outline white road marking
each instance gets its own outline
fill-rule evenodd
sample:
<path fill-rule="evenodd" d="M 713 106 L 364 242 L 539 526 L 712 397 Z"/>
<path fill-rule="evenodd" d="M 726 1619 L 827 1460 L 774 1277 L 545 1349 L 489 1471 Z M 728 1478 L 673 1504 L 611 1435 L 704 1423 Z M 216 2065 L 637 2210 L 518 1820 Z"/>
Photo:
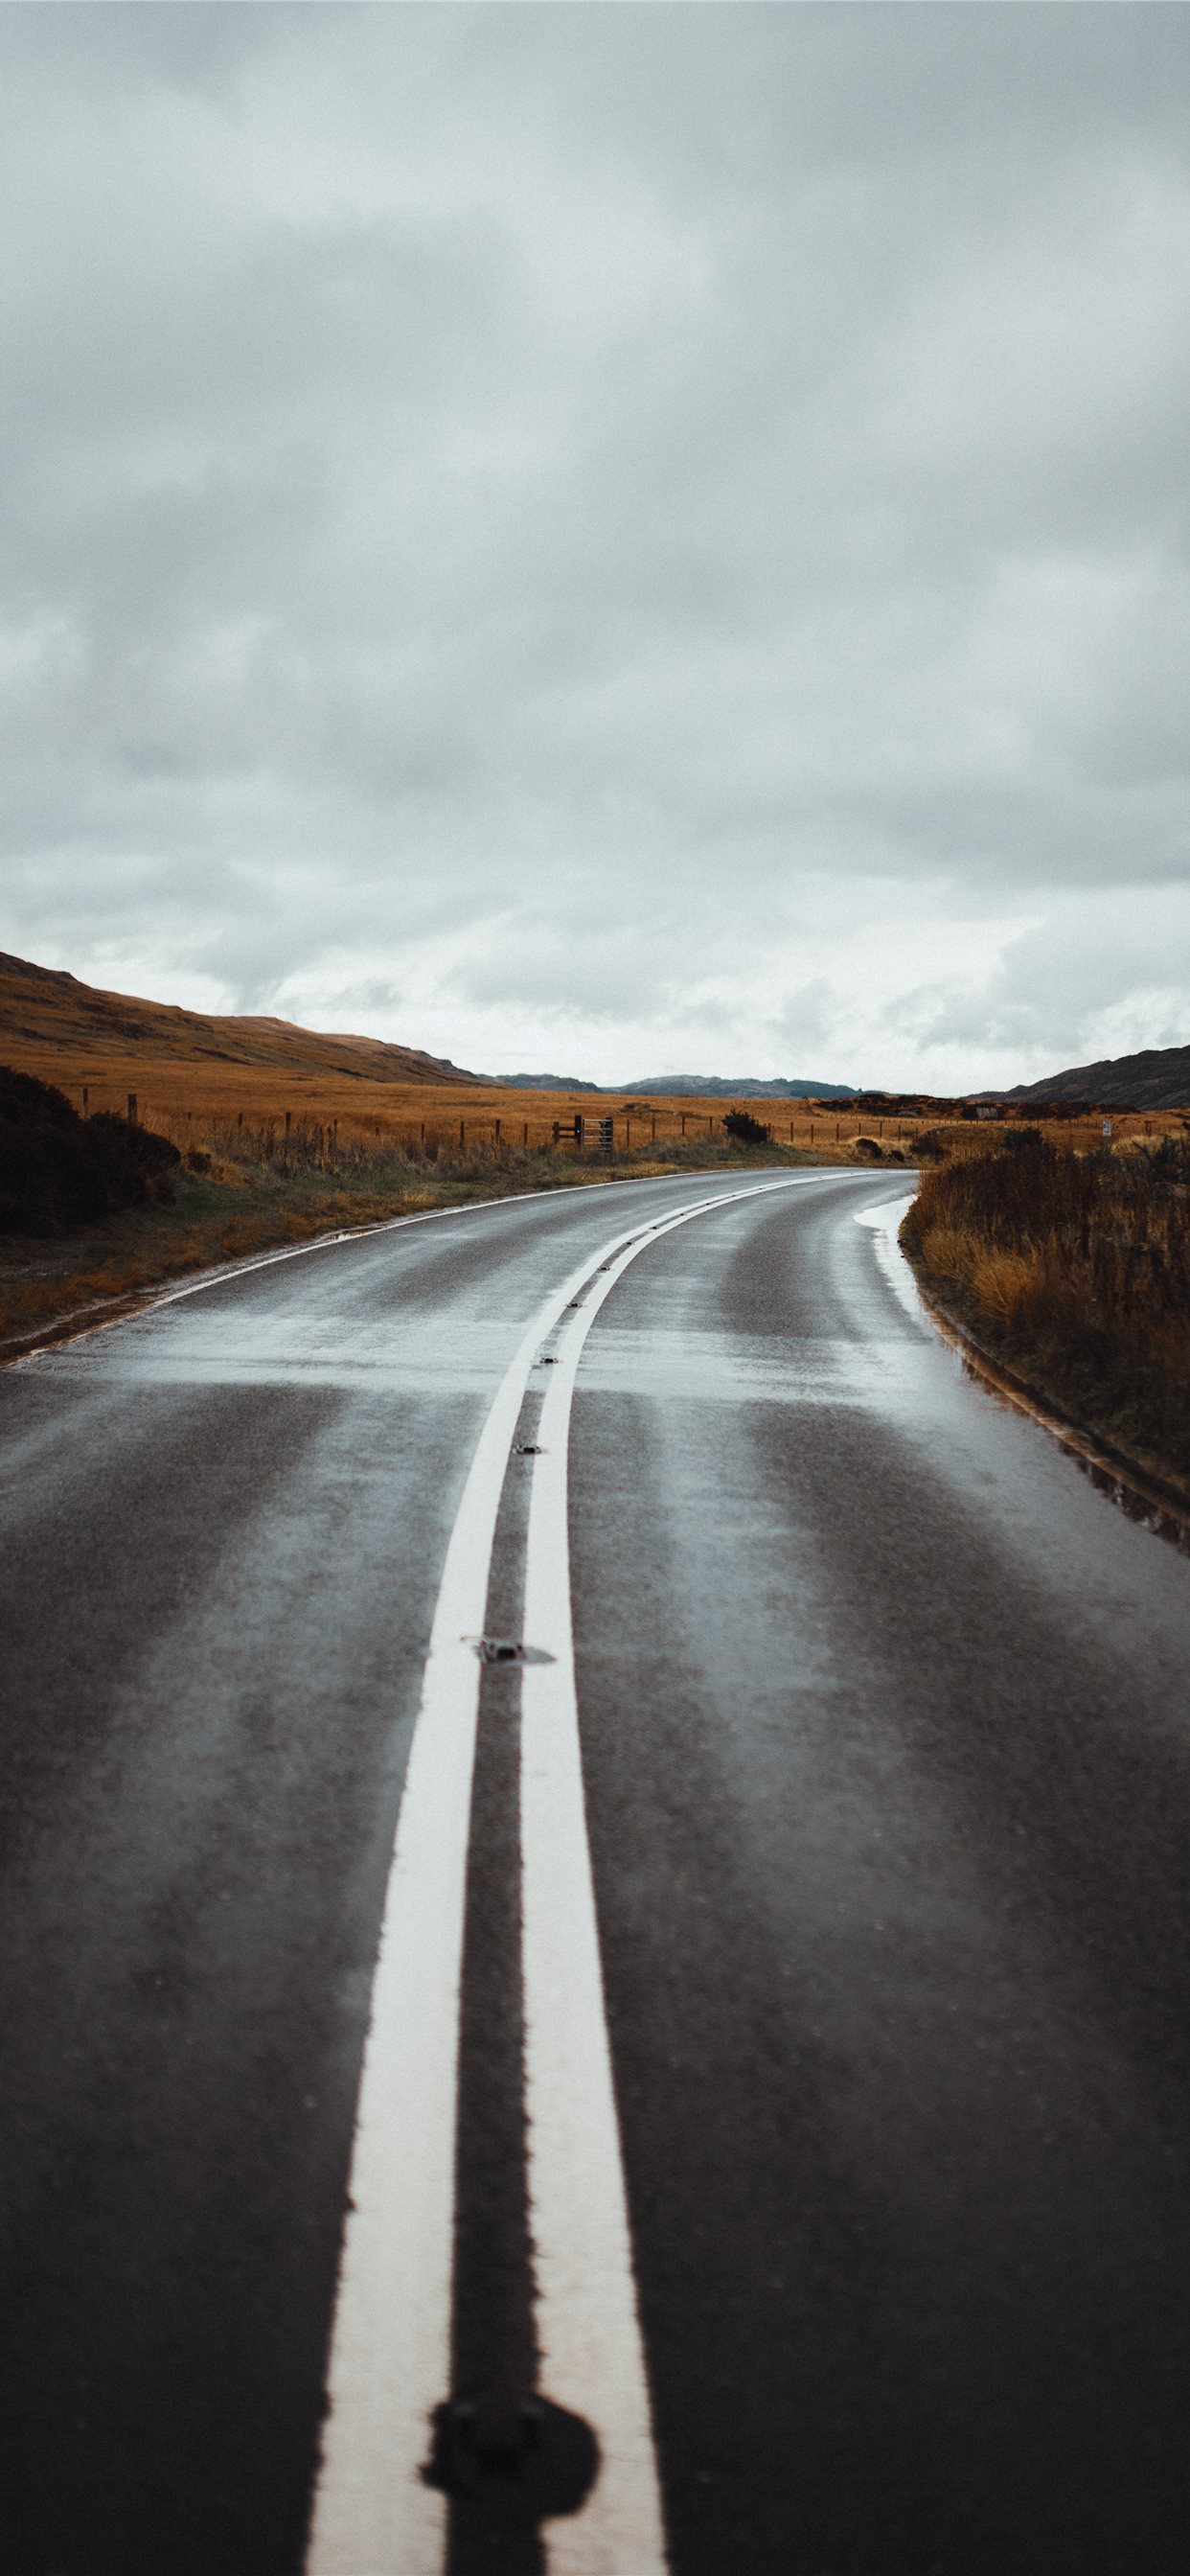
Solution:
<path fill-rule="evenodd" d="M 479 1438 L 446 1553 L 390 1871 L 362 2077 L 328 2379 L 328 2407 L 306 2576 L 442 2576 L 446 2530 L 446 2500 L 422 2481 L 432 2408 L 449 2390 L 459 2012 L 466 1863 L 480 1670 L 470 1639 L 483 1629 L 497 1511 L 519 1412 L 534 1360 L 578 1290 L 609 1262 L 572 1327 L 575 1360 L 591 1318 L 628 1259 L 677 1223 L 757 1193 L 754 1189 L 707 1197 L 643 1229 L 639 1221 L 583 1260 L 538 1310 L 505 1372 Z M 615 2242 L 631 2307 L 628 2348 L 637 2376 L 627 2395 L 637 2451 L 620 2476 L 621 2418 L 606 2381 L 624 2347 L 605 2331 L 595 2383 L 573 2369 L 557 2308 L 567 2294 L 550 2233 L 540 2296 L 551 2356 L 572 2389 L 578 2376 L 607 2457 L 605 2500 L 579 2518 L 582 2531 L 616 2534 L 626 2513 L 654 2533 L 659 2557 L 583 2558 L 583 2576 L 615 2566 L 618 2576 L 641 2576 L 665 2564 L 657 2509 L 638 2502 L 642 2490 L 657 2493 L 624 2218 Z M 569 2121 L 600 2123 L 602 2170 L 620 2168 L 602 2002 L 592 1900 L 589 1927 L 582 2014 L 586 2045 L 551 2084 L 539 2019 L 535 2045 L 538 2176 L 550 2231 L 563 2200 L 548 2188 L 564 2138 L 544 2125 L 543 2104 L 551 2091 Z M 536 1925 L 541 1921 L 540 1837 L 535 1825 L 528 1840 Z M 563 1518 L 563 1554 L 552 1556 L 569 1638 L 569 1589 Z M 592 2284 L 574 2281 L 575 2310 L 591 2303 Z M 543 1565 L 542 1518 L 539 1510 L 533 1563 Z M 558 1370 L 568 1409 L 573 1368 Z M 578 1776 L 578 1827 L 587 1848 Z M 591 2252 L 606 2259 L 602 2234 Z"/>
<path fill-rule="evenodd" d="M 87 1309 L 79 1310 L 76 1332 L 55 1334 L 50 1341 L 32 1346 L 0 1364 L 25 1368 L 62 1343 L 117 1329 L 123 1324 L 137 1322 L 161 1308 L 221 1286 L 257 1270 L 313 1254 L 321 1250 L 373 1239 L 378 1235 L 488 1211 L 574 1195 L 594 1187 L 635 1189 L 648 1186 L 648 1182 L 628 1179 L 567 1185 L 554 1189 L 514 1193 L 489 1201 L 475 1201 L 415 1212 L 353 1228 L 333 1230 L 294 1245 L 283 1246 L 216 1265 L 177 1286 L 143 1293 L 131 1292 L 128 1305 L 116 1315 L 97 1312 L 86 1322 Z"/>
<path fill-rule="evenodd" d="M 637 2309 L 629 2219 L 603 1989 L 594 1889 L 586 1824 L 573 1645 L 568 1525 L 568 1427 L 579 1356 L 596 1314 L 625 1269 L 647 1246 L 706 1208 L 682 1211 L 622 1251 L 593 1287 L 561 1344 L 540 1417 L 526 1549 L 524 1635 L 556 1660 L 522 1672 L 521 1825 L 528 2181 L 543 2392 L 590 2421 L 600 2443 L 601 2471 L 583 2512 L 545 2526 L 549 2576 L 662 2576 L 667 2560 L 646 2365 Z M 747 1189 L 717 1206 L 762 1193 Z"/>
<path fill-rule="evenodd" d="M 225 1284 L 251 1272 L 337 1246 L 366 1241 L 381 1235 L 501 1208 L 511 1208 L 548 1199 L 560 1199 L 596 1188 L 647 1187 L 647 1183 L 621 1180 L 560 1186 L 556 1189 L 519 1192 L 489 1201 L 472 1201 L 410 1213 L 357 1227 L 330 1231 L 294 1245 L 276 1247 L 256 1255 L 243 1256 L 203 1272 L 198 1278 L 158 1292 L 148 1292 L 137 1316 Z M 132 1320 L 136 1317 L 118 1317 L 112 1323 Z"/>
<path fill-rule="evenodd" d="M 592 1269 L 624 1245 L 622 1232 L 577 1268 L 535 1315 L 501 1381 L 477 1444 L 444 1562 L 388 1886 L 359 2104 L 329 2378 L 330 2409 L 307 2564 L 311 2576 L 438 2576 L 443 2554 L 446 2504 L 418 2475 L 428 2447 L 428 2412 L 449 2390 L 455 2122 L 464 1887 L 480 1666 L 466 1639 L 482 1630 L 497 1509 L 519 1411 L 539 1347 Z"/>

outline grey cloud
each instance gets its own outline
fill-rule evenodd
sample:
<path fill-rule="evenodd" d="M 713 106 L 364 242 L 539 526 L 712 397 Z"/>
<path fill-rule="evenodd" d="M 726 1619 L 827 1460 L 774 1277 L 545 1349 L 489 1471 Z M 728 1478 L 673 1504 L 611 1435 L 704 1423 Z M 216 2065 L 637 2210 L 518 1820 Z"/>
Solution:
<path fill-rule="evenodd" d="M 1097 1027 L 1119 1028 L 1115 1052 L 1143 1043 L 1176 1044 L 1186 1019 L 1180 972 L 1190 945 L 1190 888 L 1164 888 L 1122 904 L 1112 894 L 1060 896 L 1042 919 L 981 964 L 977 956 L 965 978 L 940 979 L 903 994 L 888 1011 L 889 1028 L 926 1051 L 968 1046 L 1034 1052 L 1042 1041 L 1075 1061 Z"/>
<path fill-rule="evenodd" d="M 466 1058 L 504 1004 L 624 1045 L 638 1070 L 686 1023 L 795 1046 L 1000 1049 L 1048 1046 L 1043 995 L 967 1007 L 981 970 L 951 971 L 968 915 L 1001 923 L 998 954 L 1021 912 L 1185 883 L 1190 824 L 1184 682 L 1190 615 L 1184 428 L 1190 372 L 1190 23 L 1181 9 L 752 7 L 66 8 L 0 14 L 0 178 L 7 245 L 0 402 L 5 501 L 0 518 L 0 940 L 168 984 L 184 967 L 234 1004 L 297 988 L 311 1011 L 365 993 L 374 1022 Z M 1155 906 L 1115 952 L 1131 992 L 1167 990 Z M 1127 995 L 1072 951 L 1070 1012 L 1091 1034 Z M 843 932 L 884 905 L 891 925 L 882 996 L 854 964 Z"/>

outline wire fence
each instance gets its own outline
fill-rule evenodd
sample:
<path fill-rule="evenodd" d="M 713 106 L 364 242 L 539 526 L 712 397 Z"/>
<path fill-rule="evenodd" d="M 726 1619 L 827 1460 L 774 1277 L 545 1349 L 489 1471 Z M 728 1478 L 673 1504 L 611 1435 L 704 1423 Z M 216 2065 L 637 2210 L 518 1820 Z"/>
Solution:
<path fill-rule="evenodd" d="M 306 1105 L 233 1109 L 165 1104 L 101 1081 L 76 1087 L 74 1097 L 84 1115 L 111 1108 L 169 1137 L 183 1153 L 308 1169 L 345 1170 L 382 1160 L 427 1167 L 549 1153 L 586 1160 L 610 1153 L 617 1158 L 729 1143 L 724 1121 L 733 1107 L 744 1107 L 765 1126 L 771 1144 L 811 1152 L 850 1148 L 866 1139 L 911 1161 L 917 1139 L 943 1141 L 950 1152 L 985 1151 L 1010 1120 L 925 1110 L 906 1113 L 813 1105 L 804 1110 L 761 1100 L 710 1108 L 663 1104 L 542 1111 L 467 1111 L 411 1116 L 405 1106 L 327 1111 Z M 1012 1113 L 1012 1123 L 1035 1122 L 1076 1152 L 1180 1130 L 1185 1122 L 1179 1113 L 1053 1116 L 1026 1105 Z"/>

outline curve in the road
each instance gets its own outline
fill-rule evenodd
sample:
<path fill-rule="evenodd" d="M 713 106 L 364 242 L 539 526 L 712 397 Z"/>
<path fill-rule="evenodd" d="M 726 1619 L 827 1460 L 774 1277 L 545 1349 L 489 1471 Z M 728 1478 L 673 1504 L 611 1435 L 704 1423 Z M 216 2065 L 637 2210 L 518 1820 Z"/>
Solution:
<path fill-rule="evenodd" d="M 617 1233 L 580 1263 L 539 1307 L 504 1374 L 481 1431 L 447 1548 L 398 1823 L 366 2047 L 328 2382 L 329 2406 L 307 2563 L 309 2576 L 360 2576 L 365 2569 L 440 2576 L 446 2539 L 446 2499 L 425 2481 L 427 2425 L 449 2382 L 459 2015 L 468 1827 L 481 1668 L 475 1650 L 482 1628 L 501 1491 L 529 1376 L 571 1303 L 588 1292 L 553 1361 L 560 1373 L 546 1395 L 526 1554 L 526 1630 L 551 1659 L 523 1673 L 525 1970 L 529 2149 L 540 2335 L 553 2393 L 594 2425 L 602 2470 L 586 2512 L 557 2526 L 550 2564 L 595 2576 L 628 2563 L 645 2576 L 666 2564 L 634 2287 L 583 1810 L 570 1617 L 565 1468 L 572 1389 L 581 1348 L 599 1307 L 634 1259 L 659 1236 L 739 1200 L 799 1186 L 803 1175 L 702 1198 L 661 1219 Z"/>
<path fill-rule="evenodd" d="M 361 2491 L 399 2496 L 401 2520 L 353 2543 L 335 2576 L 420 2576 L 406 2514 L 419 2506 L 441 2576 L 636 2575 L 664 2543 L 676 2576 L 923 2576 L 1179 2576 L 1189 2561 L 1190 2132 L 1190 1754 L 1186 1562 L 1108 1506 L 1049 1436 L 972 1384 L 919 1309 L 895 1248 L 889 1175 L 820 1173 L 762 1195 L 699 1179 L 723 1214 L 695 1224 L 689 1179 L 499 1203 L 261 1262 L 0 1374 L 0 1801 L 11 1843 L 0 1891 L 5 2302 L 0 2310 L 0 2558 L 14 2576 L 297 2576 L 306 2560 L 344 2211 L 381 1928 L 422 1691 L 444 1687 L 437 1753 L 449 1868 L 424 1851 L 427 1931 L 402 2006 L 431 2020 L 431 2081 L 404 2062 L 410 2153 L 433 2163 L 427 2234 L 382 2120 L 359 2268 L 379 2339 L 362 2345 Z M 416 2276 L 400 2269 L 412 2234 L 427 2290 L 414 2418 L 394 2443 L 385 2337 Z M 435 1609 L 477 1442 L 514 1359 L 497 1434 L 426 1667 Z M 477 1661 L 462 1639 L 485 1627 L 554 1662 Z"/>

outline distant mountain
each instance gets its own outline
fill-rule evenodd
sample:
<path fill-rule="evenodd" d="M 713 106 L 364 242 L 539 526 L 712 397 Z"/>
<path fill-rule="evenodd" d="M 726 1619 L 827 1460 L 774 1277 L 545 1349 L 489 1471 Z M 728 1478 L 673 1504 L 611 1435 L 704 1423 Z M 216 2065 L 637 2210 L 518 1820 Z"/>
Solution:
<path fill-rule="evenodd" d="M 494 1083 L 527 1090 L 593 1094 L 628 1098 L 669 1097 L 745 1099 L 850 1099 L 855 1096 L 852 1087 L 777 1078 L 768 1080 L 680 1075 L 649 1077 L 634 1083 L 610 1085 L 547 1073 L 523 1073 L 488 1077 Z"/>
<path fill-rule="evenodd" d="M 66 1063 L 100 1065 L 104 1057 L 213 1061 L 403 1084 L 479 1083 L 484 1079 L 414 1048 L 361 1036 L 320 1034 L 272 1016 L 203 1014 L 94 988 L 67 973 L 0 953 L 0 1060 L 13 1060 L 52 1053 Z"/>
<path fill-rule="evenodd" d="M 486 1077 L 492 1085 L 536 1091 L 556 1091 L 568 1093 L 599 1093 L 604 1087 L 592 1082 L 548 1073 L 521 1073 L 513 1076 L 503 1075 Z"/>
<path fill-rule="evenodd" d="M 684 1074 L 649 1077 L 621 1087 L 627 1092 L 641 1096 L 779 1099 L 849 1099 L 855 1096 L 855 1087 L 803 1080 L 706 1077 Z"/>
<path fill-rule="evenodd" d="M 1150 1050 L 1069 1069 L 1003 1093 L 980 1096 L 1016 1101 L 1076 1100 L 1134 1110 L 1162 1110 L 1190 1108 L 1190 1046 Z"/>

